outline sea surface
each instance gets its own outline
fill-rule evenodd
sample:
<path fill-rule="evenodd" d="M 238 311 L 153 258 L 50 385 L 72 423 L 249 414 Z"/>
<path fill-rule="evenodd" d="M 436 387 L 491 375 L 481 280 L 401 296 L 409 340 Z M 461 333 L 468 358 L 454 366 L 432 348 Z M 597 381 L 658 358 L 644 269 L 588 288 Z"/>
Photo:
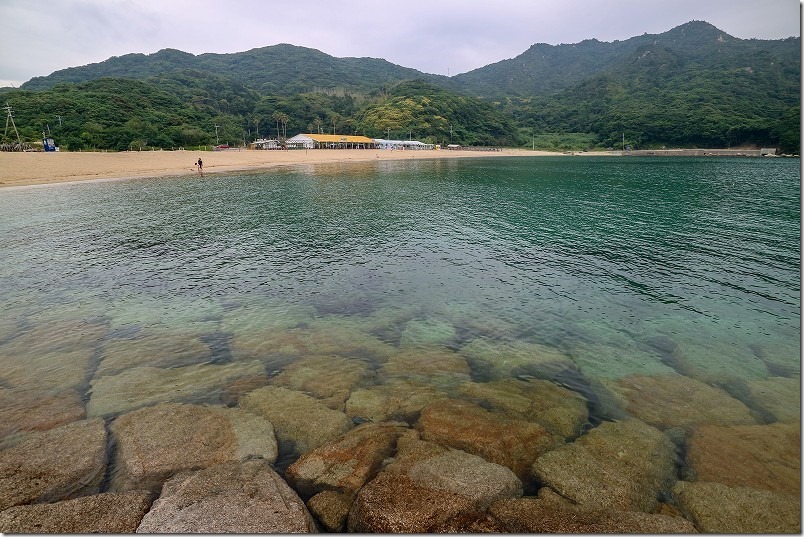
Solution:
<path fill-rule="evenodd" d="M 608 422 L 634 416 L 661 430 L 683 430 L 689 440 L 698 424 L 731 425 L 745 422 L 691 417 L 683 404 L 690 386 L 704 386 L 745 406 L 756 426 L 800 420 L 801 256 L 801 171 L 797 159 L 575 157 L 428 159 L 300 166 L 258 172 L 81 183 L 0 189 L 0 387 L 7 401 L 41 401 L 43 396 L 77 392 L 87 414 L 111 418 L 143 406 L 169 401 L 235 405 L 221 396 L 237 374 L 175 392 L 156 390 L 119 406 L 99 380 L 153 367 L 167 371 L 258 362 L 268 382 L 280 376 L 292 388 L 294 380 L 281 376 L 292 364 L 327 356 L 359 362 L 363 373 L 339 395 L 298 387 L 358 420 L 401 417 L 388 408 L 373 417 L 349 411 L 349 393 L 411 379 L 459 399 L 463 382 L 548 381 L 584 397 L 589 419 L 567 442 Z M 395 355 L 454 357 L 462 366 L 431 377 L 403 367 L 383 368 Z M 641 414 L 633 379 L 658 379 L 667 390 L 661 416 Z M 678 478 L 693 475 L 684 459 L 684 438 L 680 448 Z M 17 440 L 28 425 L 0 432 Z M 279 465 L 295 458 L 284 452 Z"/>

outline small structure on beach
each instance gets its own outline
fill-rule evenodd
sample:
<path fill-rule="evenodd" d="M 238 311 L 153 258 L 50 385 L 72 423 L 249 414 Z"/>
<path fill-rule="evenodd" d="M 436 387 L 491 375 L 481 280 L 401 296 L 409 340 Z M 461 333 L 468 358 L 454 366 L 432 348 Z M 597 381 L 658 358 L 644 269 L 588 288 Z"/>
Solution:
<path fill-rule="evenodd" d="M 320 134 L 299 134 L 286 140 L 286 144 L 288 148 L 297 149 L 374 149 L 375 145 L 373 140 L 364 136 L 332 134 L 334 135 Z"/>
<path fill-rule="evenodd" d="M 401 150 L 434 150 L 435 146 L 432 144 L 426 144 L 420 141 L 412 140 L 397 140 L 373 139 L 376 148 L 380 149 Z"/>
<path fill-rule="evenodd" d="M 279 141 L 275 139 L 258 139 L 250 144 L 250 149 L 265 150 L 272 150 L 281 148 Z"/>

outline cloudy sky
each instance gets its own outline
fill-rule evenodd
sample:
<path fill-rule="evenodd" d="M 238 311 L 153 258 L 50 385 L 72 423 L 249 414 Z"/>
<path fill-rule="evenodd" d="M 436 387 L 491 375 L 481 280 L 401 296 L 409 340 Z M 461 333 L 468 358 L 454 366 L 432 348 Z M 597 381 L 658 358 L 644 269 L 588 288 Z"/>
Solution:
<path fill-rule="evenodd" d="M 592 37 L 602 41 L 624 40 L 645 33 L 660 33 L 691 20 L 705 20 L 734 37 L 768 39 L 800 36 L 801 17 L 799 0 L 404 0 L 300 0 L 53 0 L 0 0 L 0 86 L 18 85 L 35 76 L 44 76 L 60 69 L 97 62 L 131 52 L 150 53 L 169 47 L 196 54 L 208 52 L 229 53 L 281 43 L 315 48 L 336 57 L 375 57 L 430 73 L 454 75 L 518 55 L 535 43 L 575 43 Z"/>

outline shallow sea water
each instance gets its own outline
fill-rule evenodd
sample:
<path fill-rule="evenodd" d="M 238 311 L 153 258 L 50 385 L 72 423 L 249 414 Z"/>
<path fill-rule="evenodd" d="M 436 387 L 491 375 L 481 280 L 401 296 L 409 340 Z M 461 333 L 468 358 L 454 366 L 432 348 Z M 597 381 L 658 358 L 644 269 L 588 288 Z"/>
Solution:
<path fill-rule="evenodd" d="M 798 423 L 800 419 L 800 162 L 792 159 L 578 158 L 547 157 L 399 161 L 305 166 L 255 173 L 82 183 L 0 190 L 0 361 L 0 389 L 7 408 L 67 392 L 78 394 L 88 416 L 114 416 L 163 401 L 237 405 L 228 388 L 235 380 L 265 373 L 271 381 L 308 393 L 357 420 L 404 419 L 415 425 L 416 413 L 387 407 L 368 416 L 348 404 L 352 392 L 407 382 L 413 391 L 425 385 L 453 398 L 466 398 L 465 383 L 549 381 L 585 398 L 589 418 L 567 442 L 605 422 L 634 416 L 661 430 L 680 432 L 677 478 L 695 475 L 684 455 L 697 425 Z M 144 392 L 139 400 L 102 393 L 103 379 L 145 369 L 167 370 L 177 387 L 185 370 L 194 372 L 181 390 Z M 703 384 L 748 407 L 752 422 L 686 415 L 685 397 Z M 283 372 L 294 364 L 308 364 L 314 376 L 332 375 L 333 390 Z M 636 391 L 656 380 L 667 390 L 645 403 Z M 10 445 L 27 432 L 21 425 L 0 430 Z M 198 381 L 200 365 L 231 368 Z M 337 376 L 348 360 L 360 364 L 361 375 Z M 284 447 L 278 464 L 281 469 L 298 456 Z M 657 414 L 639 410 L 656 402 L 663 410 Z M 327 371 L 324 357 L 332 357 L 335 371 Z M 154 377 L 131 377 L 154 386 Z M 531 494 L 544 483 L 530 483 Z"/>

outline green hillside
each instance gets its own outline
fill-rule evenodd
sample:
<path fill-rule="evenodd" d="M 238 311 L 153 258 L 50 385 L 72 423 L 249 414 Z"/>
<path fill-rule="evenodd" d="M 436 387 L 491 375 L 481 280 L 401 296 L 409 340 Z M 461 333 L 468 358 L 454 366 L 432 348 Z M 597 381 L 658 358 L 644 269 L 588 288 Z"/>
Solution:
<path fill-rule="evenodd" d="M 660 34 L 648 34 L 610 43 L 593 40 L 555 46 L 536 43 L 521 55 L 451 78 L 426 74 L 375 58 L 335 58 L 317 50 L 283 44 L 231 54 L 192 54 L 166 49 L 150 55 L 130 54 L 32 79 L 20 89 L 1 89 L 2 98 L 13 106 L 20 128 L 33 141 L 45 127 L 59 123 L 60 132 L 53 132 L 63 148 L 173 147 L 224 142 L 238 145 L 260 136 L 291 136 L 299 132 L 335 132 L 397 138 L 411 137 L 429 142 L 486 145 L 532 146 L 537 139 L 569 150 L 621 146 L 623 138 L 634 148 L 759 146 L 778 147 L 789 154 L 800 152 L 800 38 L 773 40 L 739 40 L 702 21 L 693 21 Z"/>
<path fill-rule="evenodd" d="M 36 77 L 22 85 L 21 89 L 36 90 L 48 89 L 59 83 L 66 82 L 79 83 L 107 77 L 142 79 L 169 74 L 183 70 L 190 70 L 228 78 L 263 94 L 287 95 L 313 91 L 319 88 L 338 89 L 344 91 L 370 91 L 382 85 L 420 78 L 430 79 L 447 78 L 422 73 L 416 70 L 395 65 L 382 59 L 366 58 L 336 58 L 314 49 L 285 44 L 280 44 L 231 54 L 208 54 L 195 55 L 172 49 L 165 49 L 150 55 L 129 54 L 89 65 L 61 70 L 44 77 Z"/>

